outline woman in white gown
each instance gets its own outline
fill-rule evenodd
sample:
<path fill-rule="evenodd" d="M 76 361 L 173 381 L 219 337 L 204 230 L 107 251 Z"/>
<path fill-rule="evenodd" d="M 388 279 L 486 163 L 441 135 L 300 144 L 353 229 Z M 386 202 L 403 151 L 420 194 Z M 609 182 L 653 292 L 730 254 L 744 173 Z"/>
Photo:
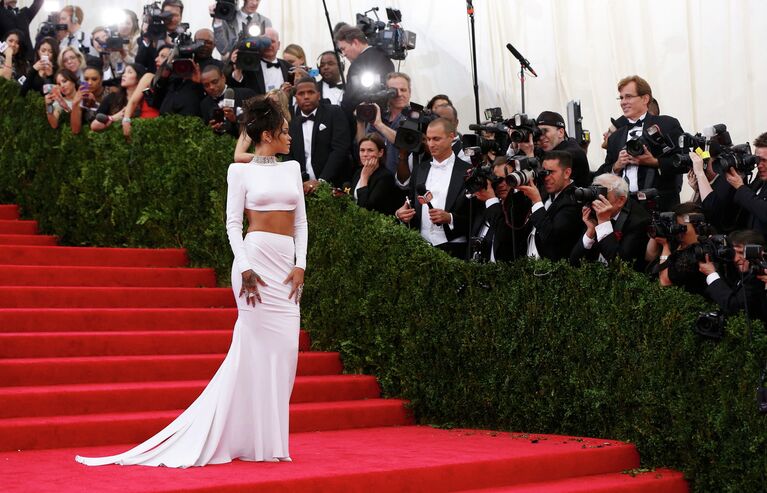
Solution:
<path fill-rule="evenodd" d="M 257 147 L 252 162 L 231 164 L 228 171 L 227 232 L 233 253 L 232 284 L 239 311 L 234 328 L 232 344 L 224 361 L 206 388 L 190 407 L 158 434 L 127 452 L 113 456 L 96 458 L 76 457 L 77 461 L 87 465 L 109 464 L 184 467 L 230 462 L 234 459 L 254 461 L 290 461 L 288 442 L 290 397 L 296 374 L 300 320 L 299 303 L 303 288 L 308 232 L 300 167 L 296 161 L 278 162 L 274 155 L 287 153 L 290 145 L 287 122 L 279 106 L 269 99 L 257 98 L 246 103 L 245 130 Z M 248 217 L 248 232 L 243 240 L 243 213 Z"/>

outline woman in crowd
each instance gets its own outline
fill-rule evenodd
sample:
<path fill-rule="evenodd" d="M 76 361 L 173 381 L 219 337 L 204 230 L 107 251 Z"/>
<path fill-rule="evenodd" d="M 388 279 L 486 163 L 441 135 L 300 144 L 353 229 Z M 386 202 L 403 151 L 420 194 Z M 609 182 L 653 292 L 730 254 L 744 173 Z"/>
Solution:
<path fill-rule="evenodd" d="M 275 155 L 288 153 L 291 141 L 287 121 L 279 105 L 269 98 L 251 98 L 246 102 L 243 127 L 255 145 L 255 156 L 250 163 L 234 163 L 229 166 L 227 181 L 226 229 L 234 256 L 232 271 L 232 286 L 238 307 L 238 316 L 228 354 L 208 386 L 189 408 L 157 435 L 125 453 L 110 457 L 92 458 L 76 457 L 77 461 L 91 466 L 109 464 L 184 467 L 231 462 L 235 459 L 272 462 L 290 461 L 288 425 L 289 402 L 296 374 L 300 317 L 300 301 L 303 289 L 308 233 L 300 167 L 297 161 L 279 162 Z M 248 231 L 243 240 L 243 214 L 247 217 Z"/>
<path fill-rule="evenodd" d="M 27 56 L 24 51 L 23 38 L 23 34 L 20 30 L 12 29 L 6 35 L 4 41 L 7 46 L 6 50 L 0 54 L 0 77 L 10 80 L 17 80 L 21 77 L 26 75 L 29 69 L 28 65 Z"/>
<path fill-rule="evenodd" d="M 127 65 L 134 62 L 138 51 L 140 34 L 141 35 L 139 22 L 136 13 L 128 9 L 124 9 L 125 17 L 118 26 L 118 31 L 121 38 L 128 41 L 124 46 L 122 50 L 111 52 L 109 59 L 113 73 L 118 76 L 121 75 Z"/>
<path fill-rule="evenodd" d="M 75 47 L 70 46 L 63 49 L 59 54 L 58 63 L 59 67 L 69 70 L 77 75 L 78 79 L 82 80 L 83 72 L 86 66 L 85 56 Z"/>
<path fill-rule="evenodd" d="M 372 133 L 364 136 L 359 144 L 359 156 L 360 166 L 356 172 L 352 184 L 353 196 L 360 207 L 380 212 L 391 216 L 399 208 L 404 199 L 404 192 L 396 185 L 394 177 L 384 166 L 385 158 L 385 144 L 381 136 Z"/>
<path fill-rule="evenodd" d="M 139 64 L 131 63 L 126 67 L 122 76 L 119 90 L 108 94 L 104 99 L 98 109 L 96 118 L 91 124 L 92 131 L 101 131 L 107 128 L 115 121 L 122 121 L 126 118 L 129 118 L 141 116 L 141 109 L 131 114 L 126 113 L 126 106 L 137 90 L 139 82 L 146 72 L 145 68 Z"/>
<path fill-rule="evenodd" d="M 35 61 L 31 68 L 27 73 L 27 77 L 22 86 L 21 95 L 25 96 L 30 89 L 44 96 L 44 85 L 54 83 L 54 75 L 58 69 L 59 42 L 54 38 L 50 37 L 44 37 L 38 41 L 35 51 Z"/>
<path fill-rule="evenodd" d="M 155 118 L 159 116 L 159 109 L 151 104 L 144 95 L 144 91 L 151 88 L 154 79 L 156 75 L 150 72 L 146 72 L 139 80 L 138 86 L 129 99 L 123 115 L 132 115 L 139 111 L 142 119 Z M 171 46 L 166 45 L 158 49 L 155 61 L 156 71 L 159 72 L 170 56 L 172 51 Z M 129 139 L 132 132 L 132 123 L 130 117 L 123 117 L 122 126 L 124 136 Z"/>
<path fill-rule="evenodd" d="M 83 71 L 83 80 L 79 89 L 82 93 L 82 104 L 81 102 L 83 124 L 90 125 L 97 115 L 97 111 L 101 103 L 105 97 L 105 90 L 103 86 L 103 73 L 99 67 L 89 66 Z"/>
<path fill-rule="evenodd" d="M 253 154 L 249 152 L 252 145 L 252 142 L 247 132 L 241 132 L 235 149 L 234 158 L 234 162 L 248 162 L 253 159 Z M 289 123 L 291 119 L 291 112 L 289 106 L 288 98 L 284 91 L 277 89 L 273 89 L 268 91 L 265 96 L 279 105 Z"/>
<path fill-rule="evenodd" d="M 50 126 L 55 129 L 59 127 L 61 115 L 70 114 L 70 123 L 73 133 L 79 133 L 81 123 L 79 112 L 77 114 L 72 111 L 75 106 L 79 106 L 82 98 L 80 92 L 78 91 L 80 82 L 78 77 L 74 73 L 67 69 L 60 69 L 56 74 L 55 79 L 56 83 L 45 93 L 46 113 Z"/>
<path fill-rule="evenodd" d="M 302 67 L 306 67 L 306 56 L 304 51 L 302 47 L 296 44 L 290 44 L 285 47 L 283 54 L 283 59 L 289 63 L 295 68 Z"/>

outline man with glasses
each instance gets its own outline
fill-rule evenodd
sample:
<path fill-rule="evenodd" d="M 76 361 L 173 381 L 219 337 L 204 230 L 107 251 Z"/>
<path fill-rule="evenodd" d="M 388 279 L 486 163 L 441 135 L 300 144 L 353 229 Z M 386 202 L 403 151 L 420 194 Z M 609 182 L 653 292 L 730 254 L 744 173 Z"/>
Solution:
<path fill-rule="evenodd" d="M 626 145 L 628 141 L 640 138 L 652 125 L 657 125 L 662 135 L 672 143 L 676 142 L 679 136 L 684 132 L 678 120 L 669 116 L 651 114 L 648 110 L 650 103 L 653 99 L 651 87 L 647 81 L 635 75 L 621 79 L 618 84 L 619 95 L 617 99 L 620 104 L 622 112 L 628 123 L 618 129 L 608 138 L 606 160 L 596 174 L 611 173 L 620 176 L 628 182 L 630 195 L 634 196 L 640 189 L 655 188 L 659 191 L 658 206 L 661 211 L 667 211 L 679 203 L 679 194 L 682 184 L 682 175 L 674 172 L 671 158 L 661 156 L 662 150 L 658 148 L 643 146 L 643 153 L 635 157 L 627 152 Z"/>

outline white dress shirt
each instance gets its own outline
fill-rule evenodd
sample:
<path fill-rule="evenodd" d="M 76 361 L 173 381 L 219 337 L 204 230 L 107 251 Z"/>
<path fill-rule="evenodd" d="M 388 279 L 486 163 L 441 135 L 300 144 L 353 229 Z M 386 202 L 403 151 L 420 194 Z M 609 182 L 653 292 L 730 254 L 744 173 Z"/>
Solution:
<path fill-rule="evenodd" d="M 433 196 L 431 203 L 435 209 L 445 209 L 446 198 L 455 161 L 455 154 L 451 152 L 450 156 L 445 160 L 440 162 L 433 158 L 428 176 L 425 184 L 426 190 L 431 192 Z M 428 205 L 423 204 L 421 212 L 420 235 L 434 246 L 442 244 L 448 241 L 442 225 L 440 224 L 433 224 L 430 219 Z M 451 214 L 451 221 L 448 226 L 452 229 L 453 225 Z M 454 242 L 459 242 L 462 240 L 457 238 Z M 461 241 L 466 241 L 465 238 Z"/>
<path fill-rule="evenodd" d="M 623 178 L 628 180 L 630 192 L 635 193 L 639 191 L 638 176 L 638 165 L 629 165 L 624 168 L 622 176 Z M 642 136 L 643 132 L 643 127 L 635 127 L 631 128 L 637 121 L 646 119 L 647 113 L 645 113 L 637 120 L 629 120 L 629 130 L 627 133 L 627 137 L 626 142 Z"/>
<path fill-rule="evenodd" d="M 480 228 L 479 237 L 484 239 L 489 231 L 489 223 L 485 220 L 481 229 Z M 493 197 L 485 201 L 485 210 L 494 205 L 501 202 L 497 197 Z M 494 244 L 491 244 L 490 249 L 490 257 L 489 261 L 494 262 L 496 261 L 494 253 Z"/>
<path fill-rule="evenodd" d="M 316 180 L 317 178 L 312 166 L 312 138 L 315 121 L 310 119 L 302 123 L 302 129 L 304 145 L 306 172 L 311 180 Z M 302 118 L 314 115 L 316 119 L 317 108 L 309 114 L 307 116 L 300 111 L 298 118 Z"/>
<path fill-rule="evenodd" d="M 330 103 L 336 105 L 340 105 L 343 98 L 344 93 L 343 89 L 336 87 L 330 87 L 323 79 L 322 84 L 322 97 L 328 99 Z"/>
<path fill-rule="evenodd" d="M 541 257 L 537 249 L 537 246 L 535 240 L 536 229 L 537 228 L 533 227 L 528 237 L 528 242 L 527 256 L 532 257 L 537 259 Z M 557 197 L 558 197 L 561 192 L 555 194 L 553 199 L 550 194 L 545 203 L 543 202 L 537 202 L 532 206 L 531 210 L 531 214 L 543 207 L 546 211 Z"/>
<path fill-rule="evenodd" d="M 273 89 L 279 89 L 285 81 L 280 67 L 271 67 L 267 68 L 266 62 L 261 59 L 261 67 L 264 79 L 264 85 L 266 92 L 267 92 Z M 276 63 L 279 61 L 275 58 L 274 62 Z"/>

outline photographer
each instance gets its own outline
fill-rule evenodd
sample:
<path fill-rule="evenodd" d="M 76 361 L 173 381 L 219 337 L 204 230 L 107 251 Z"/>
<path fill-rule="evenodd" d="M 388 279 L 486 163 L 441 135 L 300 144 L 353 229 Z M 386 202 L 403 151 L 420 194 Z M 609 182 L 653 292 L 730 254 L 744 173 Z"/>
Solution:
<path fill-rule="evenodd" d="M 84 12 L 79 6 L 67 5 L 59 12 L 59 23 L 67 25 L 67 30 L 60 44 L 61 51 L 68 47 L 73 47 L 83 53 L 87 53 L 92 45 L 91 35 L 83 31 L 81 27 L 84 17 Z"/>
<path fill-rule="evenodd" d="M 486 188 L 475 193 L 475 198 L 484 203 L 484 210 L 479 220 L 474 222 L 472 241 L 477 237 L 480 241 L 480 251 L 482 259 L 489 262 L 504 261 L 509 261 L 526 256 L 527 239 L 530 231 L 530 225 L 524 221 L 532 205 L 525 195 L 516 190 L 512 191 L 504 178 L 515 169 L 505 156 L 500 156 L 493 162 L 493 173 L 496 179 L 492 181 L 488 180 Z"/>
<path fill-rule="evenodd" d="M 645 137 L 651 127 L 657 126 L 663 138 L 673 143 L 684 133 L 677 119 L 663 115 L 657 116 L 649 113 L 649 105 L 653 98 L 649 83 L 637 75 L 623 78 L 618 84 L 620 106 L 627 121 L 608 137 L 606 162 L 598 169 L 597 174 L 612 173 L 622 177 L 629 182 L 629 190 L 632 195 L 643 189 L 656 188 L 659 193 L 658 205 L 661 211 L 669 210 L 678 203 L 682 182 L 682 176 L 674 171 L 672 157 L 662 156 L 663 150 L 653 146 L 648 147 Z M 638 141 L 641 145 L 641 153 L 637 155 L 630 154 L 627 149 L 628 141 Z"/>
<path fill-rule="evenodd" d="M 17 8 L 17 0 L 0 0 L 0 39 L 6 37 L 9 32 L 15 29 L 21 31 L 21 44 L 23 51 L 27 56 L 28 61 L 33 62 L 33 49 L 34 45 L 30 36 L 29 29 L 29 25 L 40 10 L 44 4 L 44 0 L 34 0 L 30 7 Z"/>
<path fill-rule="evenodd" d="M 258 26 L 259 35 L 264 35 L 267 28 L 272 27 L 272 23 L 270 19 L 257 12 L 261 0 L 243 0 L 242 8 L 236 11 L 236 16 L 231 20 L 227 20 L 214 17 L 217 3 L 229 4 L 225 6 L 231 8 L 235 8 L 239 0 L 220 1 L 210 5 L 210 13 L 213 18 L 212 25 L 215 38 L 215 45 L 224 60 L 228 60 L 243 32 L 247 33 L 250 26 Z"/>
<path fill-rule="evenodd" d="M 239 134 L 239 130 L 237 110 L 243 107 L 243 101 L 255 96 L 254 92 L 246 88 L 228 88 L 220 62 L 207 64 L 202 70 L 201 81 L 207 96 L 201 101 L 200 105 L 203 121 L 219 134 L 229 134 L 236 138 Z"/>
<path fill-rule="evenodd" d="M 532 203 L 530 222 L 533 228 L 528 237 L 527 255 L 536 258 L 547 258 L 552 260 L 567 259 L 577 241 L 581 239 L 583 228 L 580 219 L 581 208 L 574 199 L 573 194 L 568 191 L 572 189 L 572 155 L 563 151 L 551 151 L 543 155 L 543 167 L 548 173 L 543 180 L 544 198 L 534 182 L 517 187 Z"/>
<path fill-rule="evenodd" d="M 763 321 L 767 320 L 765 289 L 765 285 L 757 276 L 751 267 L 749 260 L 745 258 L 744 251 L 745 245 L 757 245 L 763 249 L 765 244 L 763 235 L 753 230 L 744 230 L 731 233 L 729 237 L 734 252 L 732 262 L 724 265 L 725 269 L 718 268 L 708 254 L 706 260 L 699 262 L 698 266 L 701 273 L 706 276 L 706 294 L 717 303 L 725 315 L 734 315 L 748 307 L 748 315 L 753 319 L 757 318 Z"/>
<path fill-rule="evenodd" d="M 344 95 L 344 87 L 341 81 L 341 75 L 342 67 L 339 67 L 339 63 L 334 51 L 325 51 L 320 56 L 318 66 L 321 78 L 320 85 L 320 94 L 322 99 L 325 99 L 332 104 L 340 105 Z"/>
<path fill-rule="evenodd" d="M 566 132 L 564 119 L 560 114 L 552 111 L 543 111 L 536 120 L 537 127 L 541 130 L 541 134 L 537 141 L 533 143 L 533 135 L 530 133 L 529 142 L 519 143 L 519 149 L 529 157 L 535 156 L 534 143 L 545 152 L 554 151 L 561 151 L 568 152 L 572 157 L 572 179 L 575 186 L 584 187 L 589 185 L 591 173 L 587 157 L 584 151 L 575 140 L 568 137 Z"/>
<path fill-rule="evenodd" d="M 573 249 L 570 259 L 574 264 L 580 259 L 610 263 L 616 256 L 634 265 L 636 270 L 644 271 L 644 256 L 648 240 L 647 228 L 650 224 L 650 217 L 644 208 L 629 198 L 628 185 L 622 178 L 611 174 L 603 174 L 594 178 L 593 185 L 607 189 L 607 195 L 601 194 L 589 204 L 582 207 L 582 220 L 586 227 L 586 232 Z"/>
<path fill-rule="evenodd" d="M 128 64 L 135 62 L 141 38 L 141 28 L 136 13 L 128 9 L 122 9 L 125 15 L 119 24 L 117 33 L 122 40 L 127 41 L 119 51 L 113 51 L 109 52 L 109 64 L 114 75 L 120 76 Z"/>
<path fill-rule="evenodd" d="M 269 39 L 270 44 L 266 46 L 258 53 L 260 60 L 253 69 L 245 69 L 238 64 L 238 57 L 243 48 L 235 48 L 231 56 L 231 62 L 233 69 L 227 83 L 232 87 L 245 87 L 251 89 L 258 95 L 265 94 L 272 90 L 280 90 L 289 95 L 292 88 L 290 81 L 292 80 L 292 66 L 286 61 L 276 57 L 280 47 L 279 33 L 273 28 L 267 27 L 262 37 Z"/>
<path fill-rule="evenodd" d="M 397 168 L 399 151 L 394 145 L 398 128 L 407 117 L 407 110 L 410 106 L 411 86 L 411 79 L 407 74 L 399 72 L 393 72 L 386 75 L 386 88 L 395 90 L 397 95 L 389 99 L 386 112 L 382 115 L 381 109 L 377 103 L 373 103 L 376 108 L 376 115 L 374 121 L 367 125 L 362 121 L 357 121 L 356 141 L 359 142 L 364 135 L 373 132 L 380 134 L 386 142 L 386 152 L 387 156 L 385 164 L 386 168 L 394 175 Z"/>
<path fill-rule="evenodd" d="M 347 75 L 347 84 L 341 107 L 350 119 L 356 107 L 362 102 L 367 88 L 362 82 L 362 74 L 371 74 L 374 80 L 384 81 L 386 75 L 395 71 L 394 65 L 384 52 L 378 48 L 369 46 L 367 38 L 361 29 L 356 27 L 346 26 L 339 29 L 334 38 L 338 49 L 351 63 Z"/>
<path fill-rule="evenodd" d="M 700 205 L 688 202 L 677 205 L 673 209 L 673 224 L 669 225 L 664 229 L 670 229 L 664 234 L 658 234 L 648 242 L 646 257 L 647 261 L 659 260 L 654 269 L 658 273 L 660 285 L 665 286 L 678 286 L 692 293 L 703 295 L 706 288 L 705 276 L 699 271 L 694 245 L 698 244 L 698 238 L 707 228 Z M 660 256 L 656 256 L 660 249 Z"/>
<path fill-rule="evenodd" d="M 164 0 L 162 3 L 160 17 L 165 28 L 163 33 L 152 33 L 149 26 L 154 26 L 154 21 L 159 20 L 152 17 L 148 17 L 146 9 L 143 19 L 142 36 L 138 44 L 138 50 L 135 59 L 136 62 L 146 67 L 151 71 L 155 66 L 154 61 L 157 55 L 157 50 L 164 45 L 172 45 L 177 35 L 177 31 L 182 21 L 184 6 L 182 0 Z"/>

